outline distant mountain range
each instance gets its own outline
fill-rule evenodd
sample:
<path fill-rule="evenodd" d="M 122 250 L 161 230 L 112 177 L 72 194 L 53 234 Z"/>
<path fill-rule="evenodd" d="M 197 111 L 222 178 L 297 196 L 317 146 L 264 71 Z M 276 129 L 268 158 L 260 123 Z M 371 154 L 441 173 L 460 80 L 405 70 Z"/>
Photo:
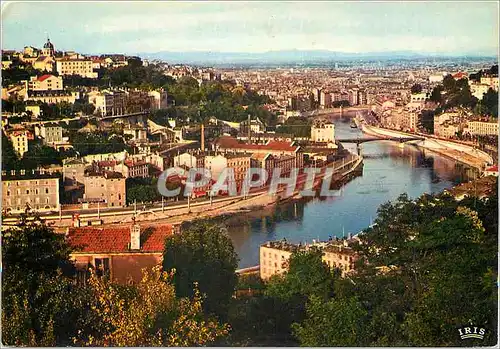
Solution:
<path fill-rule="evenodd" d="M 374 52 L 360 53 L 351 53 L 322 50 L 281 50 L 256 53 L 229 52 L 194 51 L 190 52 L 180 52 L 164 51 L 153 53 L 137 53 L 137 55 L 143 58 L 152 60 L 157 59 L 171 63 L 201 64 L 205 63 L 216 64 L 244 64 L 269 63 L 273 64 L 286 63 L 304 63 L 355 60 L 377 60 L 400 59 L 444 58 L 448 57 L 452 58 L 467 57 L 494 57 L 497 55 L 484 54 L 476 52 L 469 54 L 420 53 L 409 51 Z"/>

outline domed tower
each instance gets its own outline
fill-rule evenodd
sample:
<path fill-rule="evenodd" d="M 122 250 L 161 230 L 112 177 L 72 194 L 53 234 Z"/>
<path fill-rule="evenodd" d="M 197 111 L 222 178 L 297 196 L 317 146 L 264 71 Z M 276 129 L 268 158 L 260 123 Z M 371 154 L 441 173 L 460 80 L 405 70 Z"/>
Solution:
<path fill-rule="evenodd" d="M 51 43 L 49 38 L 47 38 L 47 41 L 44 45 L 42 51 L 42 55 L 47 56 L 55 56 L 55 52 L 54 45 Z"/>

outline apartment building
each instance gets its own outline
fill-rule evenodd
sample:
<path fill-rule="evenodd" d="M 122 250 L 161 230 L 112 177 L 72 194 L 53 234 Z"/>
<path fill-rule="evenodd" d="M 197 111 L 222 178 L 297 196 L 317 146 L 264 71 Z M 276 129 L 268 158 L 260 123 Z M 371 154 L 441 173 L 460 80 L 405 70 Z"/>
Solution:
<path fill-rule="evenodd" d="M 71 59 L 66 57 L 56 61 L 56 70 L 59 75 L 77 75 L 86 78 L 98 78 L 98 73 L 93 71 L 93 65 L 92 60 L 88 59 Z"/>
<path fill-rule="evenodd" d="M 104 171 L 100 173 L 96 172 L 90 172 L 84 176 L 84 183 L 85 189 L 83 201 L 90 202 L 101 202 L 106 203 L 108 207 L 123 207 L 126 203 L 126 195 L 125 178 L 121 173 L 108 171 Z"/>
<path fill-rule="evenodd" d="M 335 126 L 332 121 L 317 119 L 311 127 L 311 142 L 319 142 L 324 143 L 335 142 Z"/>
<path fill-rule="evenodd" d="M 127 96 L 126 92 L 117 90 L 115 91 L 106 90 L 102 91 L 93 91 L 88 94 L 88 99 L 89 103 L 94 105 L 97 112 L 101 114 L 101 116 L 118 115 L 124 114 L 125 112 Z"/>
<path fill-rule="evenodd" d="M 47 124 L 43 124 L 40 128 L 40 135 L 43 139 L 43 144 L 47 145 L 51 145 L 55 143 L 59 143 L 63 141 L 63 136 L 62 127 L 57 124 L 53 124 L 49 123 Z"/>
<path fill-rule="evenodd" d="M 68 228 L 67 235 L 68 244 L 75 249 L 70 255 L 75 264 L 78 282 L 83 284 L 87 281 L 88 269 L 90 265 L 99 275 L 107 275 L 114 283 L 123 284 L 137 283 L 141 281 L 143 269 L 150 269 L 161 264 L 163 255 L 165 239 L 175 232 L 173 225 L 159 225 L 143 226 L 133 222 L 130 226 L 101 228 L 87 227 L 80 227 L 81 221 L 77 217 L 74 227 Z"/>
<path fill-rule="evenodd" d="M 174 166 L 178 167 L 197 168 L 203 168 L 205 165 L 205 153 L 203 152 L 187 152 L 178 155 L 174 157 L 173 162 L 174 162 Z"/>
<path fill-rule="evenodd" d="M 51 74 L 45 74 L 39 77 L 35 76 L 30 77 L 30 81 L 28 83 L 28 89 L 34 91 L 58 91 L 63 90 L 63 80 L 61 76 L 55 76 Z"/>
<path fill-rule="evenodd" d="M 320 94 L 320 107 L 323 108 L 330 108 L 331 106 L 332 101 L 331 99 L 331 95 L 329 92 L 325 91 L 321 91 Z"/>
<path fill-rule="evenodd" d="M 79 100 L 79 92 L 72 92 L 61 90 L 32 91 L 28 90 L 27 95 L 27 101 L 38 102 L 50 104 L 65 102 L 72 104 L 74 104 L 77 98 Z"/>
<path fill-rule="evenodd" d="M 29 171 L 21 170 L 16 172 L 15 170 L 8 172 L 2 170 L 2 208 L 5 213 L 19 213 L 23 212 L 27 209 L 43 212 L 52 211 L 58 211 L 60 208 L 59 187 L 60 177 L 56 174 L 50 174 L 46 173 L 42 170 L 38 171 Z"/>
<path fill-rule="evenodd" d="M 73 187 L 84 183 L 85 171 L 86 167 L 88 167 L 87 163 L 81 159 L 77 158 L 67 159 L 63 160 L 63 178 L 65 186 Z"/>
<path fill-rule="evenodd" d="M 151 108 L 152 110 L 165 109 L 168 107 L 168 97 L 167 92 L 162 90 L 157 90 L 159 91 L 151 91 L 147 94 L 152 98 L 152 102 Z"/>
<path fill-rule="evenodd" d="M 251 154 L 245 153 L 227 153 L 223 155 L 226 159 L 228 168 L 232 168 L 234 172 L 234 177 L 236 184 L 237 188 L 240 189 L 245 178 L 247 172 L 250 167 L 251 161 Z"/>
<path fill-rule="evenodd" d="M 28 140 L 33 138 L 30 136 L 30 132 L 26 130 L 15 130 L 9 134 L 10 139 L 12 143 L 14 149 L 18 155 L 20 157 L 24 157 L 23 156 L 27 151 L 28 153 Z"/>
<path fill-rule="evenodd" d="M 467 132 L 472 135 L 492 135 L 497 136 L 499 135 L 499 131 L 498 122 L 494 122 L 474 121 L 469 121 L 467 124 Z"/>
<path fill-rule="evenodd" d="M 128 135 L 131 136 L 131 141 L 138 142 L 147 142 L 147 128 L 141 127 L 143 126 L 133 125 L 135 126 L 130 125 L 123 130 L 124 135 Z"/>
<path fill-rule="evenodd" d="M 354 264 L 357 259 L 357 255 L 348 245 L 348 240 L 335 240 L 324 242 L 317 242 L 315 241 L 311 244 L 295 244 L 284 241 L 270 241 L 260 246 L 260 276 L 263 280 L 267 280 L 273 275 L 285 273 L 288 269 L 289 265 L 289 260 L 293 253 L 304 251 L 315 248 L 322 251 L 323 255 L 322 259 L 324 263 L 328 265 L 331 269 L 336 268 L 341 271 L 343 277 L 354 271 Z"/>
<path fill-rule="evenodd" d="M 447 126 L 454 124 L 458 117 L 459 117 L 459 113 L 452 112 L 454 113 L 444 113 L 437 115 L 434 116 L 434 135 L 446 137 L 453 132 L 454 128 L 450 128 Z"/>
<path fill-rule="evenodd" d="M 126 160 L 120 163 L 119 163 L 114 167 L 114 171 L 120 172 L 125 178 L 145 178 L 149 176 L 149 165 L 147 162 L 139 160 Z"/>
<path fill-rule="evenodd" d="M 499 90 L 499 80 L 498 76 L 494 77 L 495 76 L 483 76 L 485 77 L 481 77 L 480 82 L 482 84 L 488 85 L 490 87 L 494 90 L 498 92 Z"/>

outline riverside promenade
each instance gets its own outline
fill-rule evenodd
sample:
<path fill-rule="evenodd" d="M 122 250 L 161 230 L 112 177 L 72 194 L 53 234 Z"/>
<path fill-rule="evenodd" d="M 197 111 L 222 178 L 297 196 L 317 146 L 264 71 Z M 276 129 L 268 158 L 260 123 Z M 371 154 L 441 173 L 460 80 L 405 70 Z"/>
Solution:
<path fill-rule="evenodd" d="M 124 208 L 118 211 L 94 213 L 83 213 L 78 215 L 79 220 L 85 225 L 117 225 L 130 224 L 135 216 L 137 222 L 144 222 L 168 224 L 180 224 L 185 221 L 193 220 L 199 218 L 206 218 L 252 210 L 276 204 L 284 200 L 294 199 L 299 196 L 300 189 L 306 184 L 306 173 L 300 173 L 297 179 L 295 192 L 290 196 L 285 195 L 286 185 L 279 185 L 276 195 L 269 195 L 269 185 L 259 188 L 254 188 L 246 195 L 217 197 L 205 200 L 162 207 L 153 207 L 149 209 L 138 210 L 129 208 Z M 362 164 L 362 157 L 352 153 L 345 161 L 337 161 L 321 168 L 321 173 L 316 175 L 313 187 L 320 188 L 327 166 L 334 170 L 332 177 L 324 178 L 324 180 L 337 182 L 348 176 Z M 73 225 L 74 215 L 61 213 L 42 217 L 54 227 L 58 232 L 64 232 L 66 228 Z M 3 229 L 17 224 L 18 218 L 14 217 L 8 217 L 3 220 Z"/>
<path fill-rule="evenodd" d="M 416 140 L 405 142 L 421 148 L 426 149 L 478 169 L 478 170 L 483 171 L 487 165 L 494 163 L 494 159 L 488 154 L 471 146 L 426 135 L 418 134 L 418 136 L 422 136 L 425 140 Z M 408 138 L 415 137 L 415 134 L 409 133 L 372 126 L 362 123 L 362 132 L 382 139 L 392 137 Z"/>

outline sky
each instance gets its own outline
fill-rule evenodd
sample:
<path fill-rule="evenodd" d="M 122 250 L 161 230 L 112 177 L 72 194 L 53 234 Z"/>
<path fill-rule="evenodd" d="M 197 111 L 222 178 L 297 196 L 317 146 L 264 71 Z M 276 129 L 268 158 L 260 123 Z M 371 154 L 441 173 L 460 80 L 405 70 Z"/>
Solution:
<path fill-rule="evenodd" d="M 41 48 L 49 35 L 57 50 L 72 50 L 83 53 L 122 53 L 129 54 L 174 51 L 260 52 L 283 50 L 326 50 L 353 53 L 362 52 L 411 51 L 422 53 L 462 54 L 471 53 L 497 55 L 499 38 L 498 2 L 262 2 L 121 2 L 38 2 L 14 2 L 6 3 L 2 2 L 2 49 L 19 49 L 29 45 Z"/>

